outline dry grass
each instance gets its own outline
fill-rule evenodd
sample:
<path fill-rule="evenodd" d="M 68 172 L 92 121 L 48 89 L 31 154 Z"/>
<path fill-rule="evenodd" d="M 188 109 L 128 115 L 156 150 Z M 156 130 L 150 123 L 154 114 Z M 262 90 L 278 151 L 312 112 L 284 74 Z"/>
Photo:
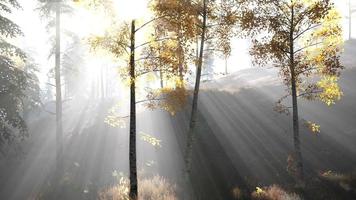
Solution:
<path fill-rule="evenodd" d="M 351 191 L 352 190 L 356 191 L 356 175 L 355 173 L 349 174 L 344 174 L 336 173 L 331 171 L 327 171 L 320 174 L 321 178 L 322 178 L 331 182 L 339 184 L 340 187 L 347 191 Z"/>
<path fill-rule="evenodd" d="M 240 188 L 238 187 L 234 187 L 236 188 L 233 188 L 232 192 L 234 199 L 238 200 L 242 199 L 243 194 Z"/>
<path fill-rule="evenodd" d="M 138 199 L 141 200 L 177 200 L 175 190 L 175 186 L 173 186 L 163 178 L 158 176 L 155 176 L 151 178 L 146 178 L 139 181 L 139 195 Z M 104 189 L 99 192 L 98 200 L 129 200 L 128 194 L 129 190 L 129 182 L 127 178 L 121 177 L 118 184 L 112 187 Z"/>
<path fill-rule="evenodd" d="M 262 188 L 258 188 L 257 191 L 253 192 L 252 195 L 252 199 L 255 200 L 301 200 L 301 198 L 296 194 L 292 193 L 288 193 L 280 187 L 276 185 L 272 185 L 272 186 L 261 189 Z"/>

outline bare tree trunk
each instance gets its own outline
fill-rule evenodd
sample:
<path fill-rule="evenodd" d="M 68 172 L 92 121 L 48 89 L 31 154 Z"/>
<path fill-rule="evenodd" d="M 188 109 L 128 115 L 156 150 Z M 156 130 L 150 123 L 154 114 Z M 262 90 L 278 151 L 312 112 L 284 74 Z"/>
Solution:
<path fill-rule="evenodd" d="M 296 81 L 295 67 L 294 56 L 294 34 L 293 36 L 294 30 L 294 8 L 292 7 L 291 27 L 290 36 L 290 60 L 291 82 L 292 97 L 293 117 L 293 136 L 294 142 L 295 156 L 296 174 L 297 184 L 299 186 L 303 186 L 304 184 L 303 162 L 302 157 L 300 140 L 299 131 L 299 124 L 298 105 Z"/>
<path fill-rule="evenodd" d="M 183 53 L 184 53 L 183 51 L 181 39 L 182 39 L 182 34 L 179 32 L 178 38 L 179 42 L 178 40 L 179 46 L 179 53 L 178 60 L 179 64 L 178 62 L 179 68 L 179 77 L 182 84 L 184 79 L 183 70 L 184 72 L 183 62 L 184 58 L 183 60 Z"/>
<path fill-rule="evenodd" d="M 63 137 L 62 116 L 62 101 L 61 80 L 60 58 L 61 45 L 60 26 L 60 12 L 61 8 L 60 3 L 59 1 L 56 5 L 56 36 L 55 63 L 55 71 L 56 93 L 56 180 L 58 181 L 62 175 L 63 173 Z"/>
<path fill-rule="evenodd" d="M 160 85 L 162 89 L 164 87 L 163 74 L 162 69 L 160 69 L 159 71 L 160 81 Z"/>
<path fill-rule="evenodd" d="M 160 82 L 160 87 L 163 88 L 164 88 L 164 83 L 163 74 L 161 60 L 159 60 L 159 64 L 160 68 L 159 70 Z M 161 55 L 161 49 L 159 48 L 158 47 L 159 55 Z"/>
<path fill-rule="evenodd" d="M 100 74 L 96 74 L 96 86 L 95 84 L 96 90 L 96 98 L 99 99 L 100 97 Z"/>
<path fill-rule="evenodd" d="M 203 11 L 203 20 L 201 37 L 200 46 L 200 50 L 199 55 L 196 72 L 196 79 L 193 97 L 191 116 L 189 128 L 188 138 L 187 143 L 185 159 L 187 171 L 188 173 L 190 170 L 191 160 L 192 148 L 194 140 L 194 133 L 196 126 L 197 117 L 198 111 L 198 97 L 200 85 L 202 66 L 203 62 L 204 48 L 206 30 L 207 16 L 207 8 L 206 1 L 208 0 L 204 0 L 203 3 L 204 4 Z"/>
<path fill-rule="evenodd" d="M 130 184 L 130 190 L 129 195 L 131 200 L 136 200 L 138 195 L 138 187 L 137 174 L 136 151 L 136 110 L 135 87 L 135 20 L 132 20 L 131 27 L 131 33 L 130 60 L 130 79 L 131 77 L 130 84 L 130 134 L 129 139 L 130 137 L 129 146 L 129 152 Z"/>
<path fill-rule="evenodd" d="M 101 66 L 100 71 L 100 79 L 101 93 L 101 99 L 104 99 L 105 97 L 104 81 L 103 72 L 104 68 L 103 70 L 103 66 Z"/>
<path fill-rule="evenodd" d="M 225 75 L 229 74 L 228 73 L 228 68 L 227 57 L 225 57 Z"/>
<path fill-rule="evenodd" d="M 178 60 L 179 64 L 179 77 L 182 84 L 184 79 L 183 72 L 183 66 L 182 59 L 183 61 L 181 54 L 179 57 L 179 62 Z"/>
<path fill-rule="evenodd" d="M 105 69 L 105 75 L 106 79 L 105 84 L 105 95 L 107 98 L 110 97 L 109 82 L 109 77 L 108 79 L 109 75 L 109 72 L 108 74 L 109 68 L 109 66 L 106 66 Z"/>
<path fill-rule="evenodd" d="M 351 0 L 349 0 L 349 41 L 352 37 L 352 11 Z"/>

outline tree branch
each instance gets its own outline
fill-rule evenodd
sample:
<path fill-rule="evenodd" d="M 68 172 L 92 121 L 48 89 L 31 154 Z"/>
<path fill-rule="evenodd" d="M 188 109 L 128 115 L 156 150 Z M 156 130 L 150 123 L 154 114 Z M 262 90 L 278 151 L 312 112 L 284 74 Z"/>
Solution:
<path fill-rule="evenodd" d="M 151 23 L 156 20 L 161 19 L 159 18 L 163 18 L 169 15 L 162 15 L 164 16 L 160 16 L 152 19 L 148 21 L 136 29 L 135 29 L 134 33 L 138 32 L 138 31 L 147 25 Z"/>
<path fill-rule="evenodd" d="M 315 24 L 317 25 L 311 26 L 311 25 L 306 29 L 301 32 L 295 37 L 293 38 L 293 42 L 294 41 L 302 35 L 308 31 L 318 27 L 319 26 L 321 26 L 321 24 Z"/>
<path fill-rule="evenodd" d="M 154 40 L 143 43 L 135 47 L 135 49 L 136 49 L 151 43 L 156 42 L 167 40 L 173 40 L 177 39 L 172 37 L 168 37 L 166 38 L 161 38 Z"/>
<path fill-rule="evenodd" d="M 164 100 L 164 98 L 160 98 L 156 99 L 148 99 L 137 101 L 136 100 L 136 104 L 142 103 L 150 101 L 157 101 Z"/>
<path fill-rule="evenodd" d="M 141 75 L 147 74 L 153 72 L 158 72 L 159 71 L 156 67 L 155 69 L 147 71 L 142 72 L 140 73 L 136 73 L 136 77 L 143 76 Z"/>
<path fill-rule="evenodd" d="M 303 50 L 311 47 L 314 46 L 321 44 L 323 43 L 321 42 L 316 42 L 318 43 L 314 43 L 306 46 L 299 49 L 294 52 L 295 54 Z"/>
<path fill-rule="evenodd" d="M 317 94 L 323 92 L 320 90 L 316 90 L 318 91 L 306 92 L 298 95 L 297 97 L 300 97 L 308 95 Z"/>

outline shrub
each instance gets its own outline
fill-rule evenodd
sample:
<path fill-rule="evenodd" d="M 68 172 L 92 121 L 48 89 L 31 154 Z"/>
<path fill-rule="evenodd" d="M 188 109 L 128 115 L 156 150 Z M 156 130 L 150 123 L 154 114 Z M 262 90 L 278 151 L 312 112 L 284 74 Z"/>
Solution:
<path fill-rule="evenodd" d="M 265 188 L 262 189 L 258 187 L 255 189 L 257 189 L 256 191 L 252 193 L 252 199 L 255 200 L 301 200 L 301 199 L 297 194 L 293 193 L 288 193 L 280 187 L 276 185 L 272 185 L 272 186 Z"/>
<path fill-rule="evenodd" d="M 141 200 L 177 200 L 175 190 L 175 186 L 172 185 L 163 178 L 159 176 L 155 176 L 151 178 L 146 178 L 139 180 L 139 184 L 138 199 Z M 118 184 L 112 187 L 107 188 L 100 191 L 98 195 L 99 200 L 130 200 L 128 195 L 129 191 L 129 181 L 126 177 L 121 177 Z"/>

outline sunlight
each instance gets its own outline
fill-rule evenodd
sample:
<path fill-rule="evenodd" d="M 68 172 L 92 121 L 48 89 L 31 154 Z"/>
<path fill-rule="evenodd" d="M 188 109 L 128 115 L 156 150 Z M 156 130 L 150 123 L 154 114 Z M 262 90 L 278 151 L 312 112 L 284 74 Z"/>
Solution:
<path fill-rule="evenodd" d="M 89 11 L 83 8 L 77 8 L 75 15 L 68 18 L 64 19 L 64 23 L 68 28 L 70 30 L 78 34 L 82 37 L 88 37 L 91 35 L 103 35 L 108 26 L 110 25 L 110 21 L 106 19 L 104 15 L 94 11 Z"/>
<path fill-rule="evenodd" d="M 131 1 L 123 0 L 116 0 L 115 2 L 114 0 L 115 6 L 115 10 L 116 8 L 117 15 L 120 19 L 127 20 L 137 19 L 146 17 L 149 15 L 149 11 L 147 7 L 147 1 L 143 0 L 129 0 Z"/>
<path fill-rule="evenodd" d="M 218 199 L 289 200 L 311 199 L 316 200 L 356 200 L 356 89 L 356 0 L 291 0 L 245 0 L 240 2 L 217 0 L 0 0 L 0 174 L 0 200 L 37 199 L 86 200 L 90 199 L 107 200 L 131 199 L 136 200 L 214 200 Z"/>

